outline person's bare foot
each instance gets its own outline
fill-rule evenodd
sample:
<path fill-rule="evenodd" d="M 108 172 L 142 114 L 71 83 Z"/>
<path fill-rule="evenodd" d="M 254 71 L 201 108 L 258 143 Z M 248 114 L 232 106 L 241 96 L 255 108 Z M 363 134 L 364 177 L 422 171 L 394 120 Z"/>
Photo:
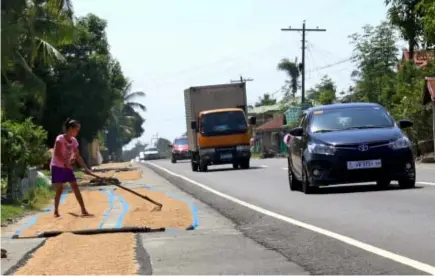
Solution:
<path fill-rule="evenodd" d="M 60 217 L 59 213 L 56 211 L 54 213 L 54 217 Z"/>

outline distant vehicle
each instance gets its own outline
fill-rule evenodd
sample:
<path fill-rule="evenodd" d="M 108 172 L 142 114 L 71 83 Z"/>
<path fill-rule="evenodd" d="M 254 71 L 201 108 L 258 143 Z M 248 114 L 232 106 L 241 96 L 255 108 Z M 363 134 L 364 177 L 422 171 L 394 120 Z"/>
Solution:
<path fill-rule="evenodd" d="M 151 160 L 160 159 L 160 154 L 158 149 L 154 147 L 148 147 L 150 148 L 146 148 L 143 153 L 143 159 L 141 160 Z"/>
<path fill-rule="evenodd" d="M 397 180 L 401 188 L 414 188 L 416 180 L 416 172 L 412 146 L 408 138 L 401 130 L 413 126 L 412 122 L 408 120 L 401 120 L 396 123 L 385 109 L 380 104 L 364 103 L 349 103 L 345 104 L 336 104 L 314 107 L 304 111 L 299 120 L 299 125 L 288 132 L 293 136 L 289 143 L 288 176 L 291 190 L 301 190 L 307 194 L 312 192 L 316 187 L 326 185 L 365 182 L 376 182 L 379 187 L 387 187 L 392 180 Z"/>
<path fill-rule="evenodd" d="M 192 171 L 206 172 L 209 165 L 232 164 L 234 169 L 249 169 L 251 156 L 250 147 L 250 139 L 249 124 L 254 126 L 256 122 L 255 117 L 250 118 L 248 123 L 246 115 L 247 104 L 246 87 L 246 83 L 237 83 L 233 84 L 226 84 L 192 87 L 188 88 L 184 92 L 186 119 L 186 123 L 188 142 L 188 148 L 191 155 L 191 165 Z"/>
<path fill-rule="evenodd" d="M 188 147 L 188 140 L 186 136 L 182 136 L 184 137 L 179 137 L 175 139 L 172 145 L 168 145 L 172 148 L 171 155 L 171 163 L 175 163 L 179 160 L 183 160 L 190 159 L 190 153 Z"/>

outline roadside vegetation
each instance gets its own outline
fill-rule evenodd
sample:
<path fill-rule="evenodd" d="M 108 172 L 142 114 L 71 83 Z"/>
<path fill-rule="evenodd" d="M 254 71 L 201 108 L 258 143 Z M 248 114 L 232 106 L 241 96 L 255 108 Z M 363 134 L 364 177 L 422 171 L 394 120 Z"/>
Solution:
<path fill-rule="evenodd" d="M 416 146 L 419 141 L 433 140 L 431 111 L 426 109 L 422 104 L 423 90 L 426 77 L 435 77 L 435 2 L 431 0 L 417 0 L 413 1 L 401 0 L 386 0 L 385 3 L 388 9 L 386 20 L 375 26 L 367 25 L 362 27 L 361 32 L 349 35 L 349 41 L 353 47 L 353 52 L 347 61 L 351 61 L 355 67 L 351 76 L 354 85 L 343 91 L 338 91 L 334 80 L 326 75 L 313 87 L 307 90 L 306 101 L 313 105 L 320 105 L 341 102 L 372 102 L 379 103 L 386 107 L 395 119 L 407 118 L 414 122 L 414 127 L 406 131 Z M 292 106 L 300 105 L 299 89 L 300 91 L 301 65 L 297 59 L 291 60 L 284 58 L 277 64 L 277 69 L 285 73 L 288 78 L 283 87 L 283 98 L 281 102 L 285 110 Z M 277 102 L 269 94 L 265 94 L 256 105 L 273 105 Z M 414 57 L 427 60 L 424 65 L 414 63 Z M 402 42 L 407 44 L 407 49 L 401 49 L 397 46 Z"/>
<path fill-rule="evenodd" d="M 122 146 L 143 133 L 144 113 L 146 109 L 143 103 L 144 92 L 131 90 L 132 83 L 124 74 L 118 61 L 111 56 L 106 34 L 107 21 L 93 14 L 82 17 L 75 17 L 71 0 L 49 0 L 45 1 L 29 0 L 3 0 L 1 8 L 2 53 L 1 84 L 1 136 L 2 222 L 27 210 L 37 208 L 47 203 L 51 196 L 50 188 L 43 187 L 34 188 L 23 198 L 17 197 L 20 180 L 26 176 L 29 167 L 47 169 L 50 156 L 49 149 L 53 145 L 55 137 L 61 133 L 63 123 L 68 116 L 83 122 L 79 140 L 83 147 L 98 139 L 106 155 L 111 155 L 118 159 L 122 157 Z M 87 159 L 87 152 L 81 154 Z"/>

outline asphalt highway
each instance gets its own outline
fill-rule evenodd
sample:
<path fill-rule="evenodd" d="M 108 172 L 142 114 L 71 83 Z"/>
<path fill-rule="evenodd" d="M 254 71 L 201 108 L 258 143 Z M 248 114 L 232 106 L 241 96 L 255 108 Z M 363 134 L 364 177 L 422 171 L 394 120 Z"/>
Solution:
<path fill-rule="evenodd" d="M 305 229 L 303 235 L 298 232 L 300 228 L 291 223 L 273 220 L 263 214 L 256 216 L 244 217 L 236 207 L 221 207 L 214 198 L 219 197 L 206 192 L 197 187 L 184 186 L 182 188 L 232 218 L 245 227 L 249 218 L 250 228 L 257 228 L 256 232 L 246 232 L 247 235 L 279 252 L 291 260 L 306 268 L 309 272 L 317 274 L 435 274 L 435 165 L 417 165 L 417 188 L 409 190 L 401 190 L 394 182 L 389 189 L 380 191 L 375 188 L 374 183 L 353 185 L 337 186 L 322 188 L 318 194 L 306 195 L 300 192 L 291 192 L 288 185 L 286 159 L 265 159 L 252 161 L 250 170 L 234 170 L 229 166 L 210 166 L 208 173 L 192 172 L 188 161 L 171 164 L 169 160 L 152 161 L 147 165 L 168 175 L 168 171 L 172 173 L 172 181 L 178 182 L 181 175 L 185 184 L 190 180 L 267 211 L 293 219 L 332 234 L 313 233 Z M 357 246 L 337 240 L 332 235 L 338 235 L 352 238 Z M 371 245 L 377 249 L 370 249 Z"/>

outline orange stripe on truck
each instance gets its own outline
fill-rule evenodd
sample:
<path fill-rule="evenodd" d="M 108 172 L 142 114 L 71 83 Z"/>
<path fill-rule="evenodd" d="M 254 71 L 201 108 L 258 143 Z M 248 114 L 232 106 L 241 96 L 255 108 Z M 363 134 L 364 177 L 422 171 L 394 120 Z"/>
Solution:
<path fill-rule="evenodd" d="M 202 136 L 201 133 L 198 133 L 198 145 L 203 148 L 208 147 L 221 147 L 230 146 L 241 145 L 246 144 L 244 145 L 249 145 L 250 139 L 249 132 L 242 134 L 225 135 L 219 136 Z"/>

